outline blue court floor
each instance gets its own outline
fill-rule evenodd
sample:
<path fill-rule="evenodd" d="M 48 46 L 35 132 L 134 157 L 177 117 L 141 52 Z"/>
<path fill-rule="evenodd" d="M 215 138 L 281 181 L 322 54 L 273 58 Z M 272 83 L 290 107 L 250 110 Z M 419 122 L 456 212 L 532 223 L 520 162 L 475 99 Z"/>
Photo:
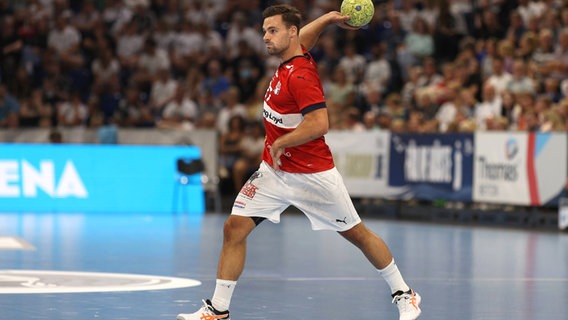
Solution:
<path fill-rule="evenodd" d="M 147 215 L 15 214 L 0 214 L 0 236 L 5 238 L 5 248 L 0 250 L 0 291 L 19 281 L 22 287 L 40 287 L 41 293 L 0 293 L 0 320 L 69 320 L 86 319 L 173 320 L 178 313 L 192 312 L 200 306 L 202 298 L 209 298 L 213 290 L 224 215 L 209 213 L 202 217 L 190 217 L 184 214 L 155 216 Z M 407 282 L 422 295 L 423 319 L 468 319 L 568 320 L 568 234 L 561 233 L 388 221 L 364 217 L 365 223 L 388 243 Z M 359 251 L 334 232 L 312 231 L 305 216 L 292 212 L 284 214 L 278 226 L 266 221 L 250 236 L 247 266 L 237 286 L 231 308 L 232 320 L 275 319 L 287 320 L 308 319 L 344 320 L 367 319 L 399 319 L 396 307 L 391 304 L 388 287 Z M 184 278 L 200 281 L 201 285 L 181 288 L 122 291 L 57 293 L 57 282 L 79 287 L 99 284 L 103 280 L 74 278 L 63 281 L 55 275 L 55 280 L 27 279 L 3 275 L 2 271 L 33 271 L 86 272 Z M 113 286 L 118 289 L 126 283 L 121 280 Z M 22 243 L 22 249 L 9 247 L 14 244 Z"/>

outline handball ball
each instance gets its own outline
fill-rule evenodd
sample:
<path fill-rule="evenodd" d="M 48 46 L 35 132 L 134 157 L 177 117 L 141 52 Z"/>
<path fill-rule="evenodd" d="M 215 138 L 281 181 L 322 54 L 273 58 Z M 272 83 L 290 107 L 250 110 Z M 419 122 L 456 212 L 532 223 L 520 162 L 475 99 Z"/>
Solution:
<path fill-rule="evenodd" d="M 350 17 L 345 23 L 346 24 L 353 27 L 361 27 L 367 25 L 371 20 L 374 14 L 374 6 L 372 0 L 343 0 L 341 4 L 340 13 Z"/>

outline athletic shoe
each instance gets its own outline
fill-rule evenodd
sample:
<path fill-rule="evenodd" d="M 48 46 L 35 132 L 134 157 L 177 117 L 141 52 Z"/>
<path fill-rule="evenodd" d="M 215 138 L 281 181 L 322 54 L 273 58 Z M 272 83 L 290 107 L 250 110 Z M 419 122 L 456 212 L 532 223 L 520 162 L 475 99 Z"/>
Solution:
<path fill-rule="evenodd" d="M 190 314 L 181 314 L 177 315 L 177 320 L 217 320 L 221 319 L 230 320 L 229 311 L 220 312 L 213 307 L 210 300 L 203 300 L 203 305 L 197 312 Z"/>
<path fill-rule="evenodd" d="M 400 316 L 400 320 L 414 320 L 418 318 L 421 313 L 420 305 L 421 301 L 421 298 L 419 294 L 412 290 L 406 292 L 398 291 L 392 295 L 393 297 L 392 303 L 396 304 L 399 310 Z"/>

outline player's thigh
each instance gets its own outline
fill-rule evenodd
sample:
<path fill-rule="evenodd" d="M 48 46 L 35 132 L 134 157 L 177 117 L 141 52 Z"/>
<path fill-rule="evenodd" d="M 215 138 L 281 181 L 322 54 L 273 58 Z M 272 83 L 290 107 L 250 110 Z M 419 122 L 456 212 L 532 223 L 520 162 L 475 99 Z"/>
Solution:
<path fill-rule="evenodd" d="M 303 182 L 305 186 L 295 194 L 293 205 L 302 211 L 311 220 L 313 230 L 323 230 L 346 231 L 361 222 L 360 218 L 354 207 L 351 199 L 340 175 L 335 168 L 328 171 L 315 174 L 307 175 Z"/>
<path fill-rule="evenodd" d="M 258 169 L 245 184 L 237 196 L 234 202 L 231 214 L 240 216 L 265 218 L 275 223 L 280 222 L 280 213 L 289 206 L 286 194 L 288 191 L 281 177 L 265 163 L 263 162 Z"/>

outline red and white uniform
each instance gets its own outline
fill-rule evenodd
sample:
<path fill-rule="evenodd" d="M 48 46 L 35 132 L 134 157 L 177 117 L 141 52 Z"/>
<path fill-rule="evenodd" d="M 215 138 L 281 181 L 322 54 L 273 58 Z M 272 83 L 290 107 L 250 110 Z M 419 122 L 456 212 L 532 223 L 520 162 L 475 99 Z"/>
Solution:
<path fill-rule="evenodd" d="M 331 152 L 323 136 L 302 145 L 285 149 L 281 159 L 280 170 L 273 170 L 270 147 L 277 138 L 295 129 L 303 120 L 303 115 L 317 109 L 326 107 L 321 82 L 313 58 L 304 49 L 304 55 L 295 57 L 281 64 L 275 73 L 266 92 L 263 111 L 266 134 L 265 147 L 263 153 L 263 161 L 258 169 L 243 186 L 235 200 L 231 214 L 256 218 L 265 218 L 274 223 L 278 223 L 282 212 L 291 205 L 301 210 L 309 219 L 313 230 L 325 230 L 344 231 L 350 229 L 361 221 L 353 205 L 341 176 L 335 167 Z"/>
<path fill-rule="evenodd" d="M 303 121 L 303 115 L 317 109 L 326 107 L 321 81 L 317 72 L 317 66 L 309 53 L 305 52 L 303 56 L 296 56 L 282 63 L 276 71 L 265 94 L 263 114 L 266 131 L 266 139 L 263 160 L 272 165 L 272 159 L 270 155 L 270 147 L 277 138 L 295 129 Z M 335 167 L 331 152 L 323 136 L 305 144 L 285 149 L 281 161 L 280 169 L 285 172 L 300 173 L 313 173 L 328 170 Z"/>

